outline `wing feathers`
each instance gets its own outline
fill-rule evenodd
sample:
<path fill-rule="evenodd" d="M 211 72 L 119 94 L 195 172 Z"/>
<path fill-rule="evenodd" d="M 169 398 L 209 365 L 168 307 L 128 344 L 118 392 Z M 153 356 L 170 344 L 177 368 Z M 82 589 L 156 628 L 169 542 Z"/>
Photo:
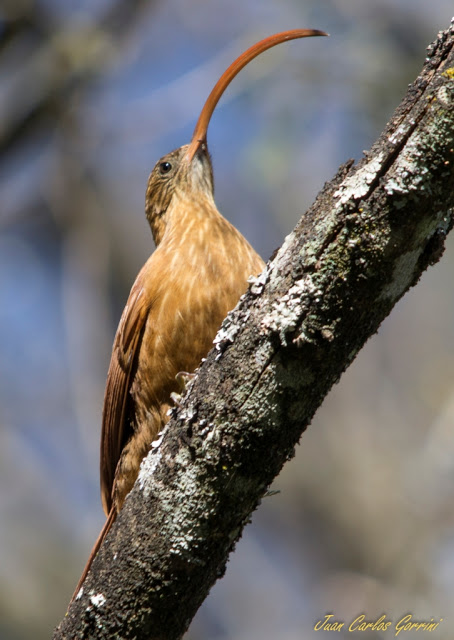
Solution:
<path fill-rule="evenodd" d="M 107 378 L 102 419 L 101 452 L 100 460 L 101 494 L 104 511 L 108 515 L 112 505 L 112 488 L 114 480 L 115 472 L 124 442 L 127 437 L 126 410 L 129 393 L 131 376 L 138 353 L 143 331 L 149 311 L 148 300 L 141 282 L 140 274 L 133 286 L 118 327 L 114 342 L 113 350 Z"/>

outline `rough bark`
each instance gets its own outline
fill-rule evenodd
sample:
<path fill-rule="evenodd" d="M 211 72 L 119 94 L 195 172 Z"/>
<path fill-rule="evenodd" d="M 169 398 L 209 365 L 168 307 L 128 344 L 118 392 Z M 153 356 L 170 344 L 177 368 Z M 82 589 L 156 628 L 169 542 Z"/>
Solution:
<path fill-rule="evenodd" d="M 403 294 L 417 282 L 422 272 L 441 257 L 446 235 L 453 225 L 454 183 L 454 24 L 430 47 L 425 66 L 375 146 L 357 166 L 345 165 L 323 191 L 224 323 L 209 354 L 184 401 L 143 464 L 139 478 L 76 600 L 53 637 L 57 638 L 141 638 L 167 640 L 180 638 L 214 582 L 223 574 L 227 558 L 270 483 L 293 453 L 295 445 L 329 390 Z"/>

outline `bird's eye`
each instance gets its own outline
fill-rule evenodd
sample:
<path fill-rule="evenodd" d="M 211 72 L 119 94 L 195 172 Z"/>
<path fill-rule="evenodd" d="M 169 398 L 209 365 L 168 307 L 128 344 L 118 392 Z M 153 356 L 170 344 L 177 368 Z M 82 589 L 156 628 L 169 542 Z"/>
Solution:
<path fill-rule="evenodd" d="M 167 162 L 161 162 L 159 166 L 161 174 L 165 174 L 169 172 L 172 168 L 172 167 L 171 163 Z"/>

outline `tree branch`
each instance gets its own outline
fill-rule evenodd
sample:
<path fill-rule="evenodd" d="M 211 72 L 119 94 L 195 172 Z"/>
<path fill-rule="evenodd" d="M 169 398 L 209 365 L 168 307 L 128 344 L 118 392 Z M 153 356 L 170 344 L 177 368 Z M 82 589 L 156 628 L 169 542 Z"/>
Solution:
<path fill-rule="evenodd" d="M 175 413 L 143 464 L 137 482 L 96 560 L 80 593 L 53 638 L 139 638 L 172 640 L 181 637 L 215 580 L 223 574 L 227 558 L 270 483 L 293 453 L 295 446 L 326 394 L 403 294 L 417 282 L 422 272 L 441 257 L 446 235 L 453 225 L 454 173 L 454 23 L 430 48 L 424 68 L 375 146 L 357 166 L 345 165 L 323 191 L 224 323 L 207 358 L 190 388 L 181 409 Z"/>

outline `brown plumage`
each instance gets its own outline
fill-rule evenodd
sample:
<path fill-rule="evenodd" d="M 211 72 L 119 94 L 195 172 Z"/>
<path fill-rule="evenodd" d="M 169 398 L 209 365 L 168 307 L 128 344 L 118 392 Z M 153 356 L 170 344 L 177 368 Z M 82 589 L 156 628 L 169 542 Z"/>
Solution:
<path fill-rule="evenodd" d="M 229 310 L 233 308 L 247 286 L 247 278 L 263 269 L 264 263 L 244 238 L 217 210 L 213 198 L 211 164 L 205 145 L 201 145 L 189 164 L 186 159 L 188 146 L 184 146 L 161 159 L 150 176 L 147 193 L 146 212 L 157 247 L 137 277 L 122 316 L 116 336 L 108 375 L 104 407 L 101 449 L 101 487 L 104 510 L 108 514 L 112 506 L 119 511 L 136 478 L 141 460 L 148 450 L 151 442 L 167 420 L 171 392 L 179 389 L 175 375 L 181 371 L 192 372 L 208 352 L 218 328 Z"/>
<path fill-rule="evenodd" d="M 173 151 L 159 160 L 150 175 L 146 196 L 146 215 L 157 248 L 141 270 L 132 288 L 116 333 L 106 386 L 102 423 L 100 473 L 102 501 L 107 520 L 94 547 L 73 598 L 77 593 L 99 548 L 137 477 L 141 461 L 148 452 L 151 443 L 168 420 L 168 410 L 171 405 L 170 394 L 179 389 L 175 376 L 180 372 L 193 372 L 210 349 L 218 328 L 229 310 L 233 308 L 246 290 L 248 278 L 261 272 L 265 264 L 242 235 L 218 211 L 214 202 L 212 166 L 206 143 L 207 128 L 216 104 L 233 77 L 251 60 L 265 50 L 285 40 L 325 34 L 315 30 L 295 30 L 271 36 L 250 48 L 227 69 L 213 89 L 200 115 L 191 143 Z"/>

